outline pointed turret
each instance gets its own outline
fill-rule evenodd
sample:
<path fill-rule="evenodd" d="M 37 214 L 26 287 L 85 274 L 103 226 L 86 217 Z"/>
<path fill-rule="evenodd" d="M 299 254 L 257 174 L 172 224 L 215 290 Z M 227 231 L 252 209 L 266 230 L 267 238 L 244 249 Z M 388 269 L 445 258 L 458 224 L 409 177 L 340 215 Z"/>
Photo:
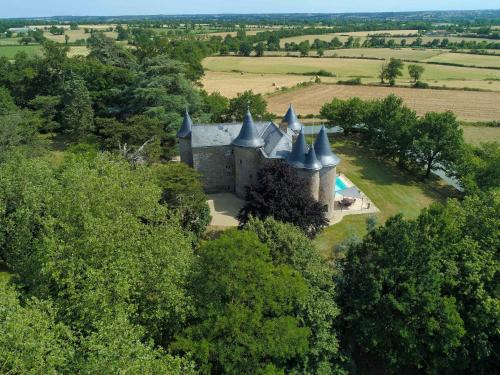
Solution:
<path fill-rule="evenodd" d="M 340 161 L 339 157 L 332 152 L 326 131 L 325 127 L 323 125 L 315 140 L 314 145 L 317 158 L 321 162 L 322 166 L 334 166 L 338 165 Z"/>
<path fill-rule="evenodd" d="M 264 146 L 264 140 L 259 135 L 250 112 L 247 108 L 247 112 L 244 118 L 242 127 L 238 136 L 233 140 L 232 144 L 237 146 L 244 147 L 258 148 Z"/>
<path fill-rule="evenodd" d="M 192 120 L 187 110 L 187 108 L 184 115 L 184 117 L 183 122 L 181 127 L 177 134 L 178 139 L 179 138 L 190 138 L 193 124 Z"/>
<path fill-rule="evenodd" d="M 285 125 L 291 130 L 295 132 L 299 132 L 302 128 L 303 127 L 298 118 L 291 104 L 290 104 L 289 108 L 284 117 L 281 123 Z"/>
<path fill-rule="evenodd" d="M 300 133 L 297 139 L 293 145 L 292 150 L 287 160 L 289 164 L 297 168 L 303 168 L 304 166 L 307 151 L 307 147 L 303 129 L 301 129 Z"/>
<path fill-rule="evenodd" d="M 314 145 L 311 145 L 305 159 L 304 168 L 303 166 L 304 169 L 315 170 L 320 170 L 322 167 L 322 165 L 317 158 L 315 150 Z"/>

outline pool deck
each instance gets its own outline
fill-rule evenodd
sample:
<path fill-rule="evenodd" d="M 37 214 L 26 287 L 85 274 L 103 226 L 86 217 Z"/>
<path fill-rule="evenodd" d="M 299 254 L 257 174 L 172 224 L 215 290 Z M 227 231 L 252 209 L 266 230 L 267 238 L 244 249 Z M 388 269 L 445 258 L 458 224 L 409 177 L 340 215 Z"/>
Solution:
<path fill-rule="evenodd" d="M 335 207 L 334 208 L 334 213 L 329 223 L 331 225 L 341 222 L 344 217 L 349 215 L 370 214 L 379 212 L 379 210 L 373 203 L 362 191 L 358 190 L 362 196 L 361 200 L 360 198 L 356 199 L 352 205 L 348 207 L 342 207 L 340 202 L 341 202 L 343 198 L 337 191 L 334 200 Z M 344 175 L 340 174 L 338 175 L 345 184 L 347 188 L 356 186 Z"/>

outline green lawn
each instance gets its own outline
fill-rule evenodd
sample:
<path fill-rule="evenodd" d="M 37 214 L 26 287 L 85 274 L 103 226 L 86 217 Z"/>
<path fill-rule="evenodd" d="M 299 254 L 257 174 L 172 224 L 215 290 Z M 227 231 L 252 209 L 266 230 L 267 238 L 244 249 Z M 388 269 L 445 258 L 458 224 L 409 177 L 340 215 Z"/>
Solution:
<path fill-rule="evenodd" d="M 332 143 L 333 150 L 342 158 L 337 170 L 345 175 L 363 192 L 370 198 L 380 211 L 376 216 L 379 224 L 383 224 L 387 218 L 400 212 L 407 217 L 416 217 L 421 209 L 426 207 L 435 202 L 444 200 L 445 196 L 444 189 L 435 182 L 424 183 L 401 171 L 394 166 L 378 159 L 351 141 L 338 140 Z M 327 258 L 332 257 L 332 251 L 336 245 L 340 243 L 351 235 L 363 236 L 366 232 L 365 222 L 368 215 L 352 215 L 344 218 L 341 222 L 326 229 L 315 241 L 322 255 Z"/>

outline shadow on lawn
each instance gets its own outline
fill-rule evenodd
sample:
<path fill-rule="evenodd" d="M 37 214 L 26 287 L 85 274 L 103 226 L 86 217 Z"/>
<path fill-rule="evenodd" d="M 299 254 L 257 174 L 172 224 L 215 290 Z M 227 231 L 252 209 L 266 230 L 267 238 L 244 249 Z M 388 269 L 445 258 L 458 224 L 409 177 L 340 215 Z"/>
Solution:
<path fill-rule="evenodd" d="M 359 178 L 381 186 L 386 185 L 399 185 L 412 186 L 420 188 L 426 196 L 440 200 L 444 198 L 456 195 L 456 190 L 447 184 L 437 176 L 432 176 L 425 180 L 420 177 L 412 175 L 410 172 L 399 169 L 393 162 L 384 160 L 376 156 L 370 151 L 358 145 L 355 141 L 347 139 L 343 139 L 333 145 L 334 150 L 339 153 L 341 157 L 347 157 L 350 164 L 356 167 L 359 172 Z"/>

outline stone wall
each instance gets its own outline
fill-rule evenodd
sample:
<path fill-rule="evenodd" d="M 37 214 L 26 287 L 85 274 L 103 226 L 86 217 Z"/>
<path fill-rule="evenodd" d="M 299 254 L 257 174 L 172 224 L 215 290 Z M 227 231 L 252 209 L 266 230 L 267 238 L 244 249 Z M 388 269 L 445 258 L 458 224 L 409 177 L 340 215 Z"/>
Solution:
<path fill-rule="evenodd" d="M 192 167 L 193 167 L 193 155 L 191 147 L 191 139 L 189 138 L 187 139 L 181 138 L 178 139 L 179 145 L 179 149 L 181 161 Z"/>
<path fill-rule="evenodd" d="M 193 149 L 193 165 L 194 169 L 201 173 L 204 187 L 207 193 L 226 192 L 234 192 L 235 188 L 235 173 L 234 169 L 235 161 L 232 146 L 218 146 L 216 147 L 206 147 Z"/>
<path fill-rule="evenodd" d="M 235 179 L 235 192 L 238 197 L 245 199 L 246 193 L 246 186 L 253 184 L 257 181 L 257 172 L 261 167 L 262 158 L 261 153 L 258 149 L 234 146 Z"/>
<path fill-rule="evenodd" d="M 308 170 L 302 169 L 297 169 L 298 174 L 301 178 L 305 179 L 306 184 L 305 188 L 308 189 L 315 200 L 319 200 L 320 173 L 319 171 Z"/>
<path fill-rule="evenodd" d="M 331 218 L 333 216 L 334 204 L 335 181 L 336 177 L 336 167 L 334 166 L 332 167 L 323 167 L 319 173 L 320 177 L 319 194 L 319 201 L 322 205 L 327 206 L 327 218 Z"/>

